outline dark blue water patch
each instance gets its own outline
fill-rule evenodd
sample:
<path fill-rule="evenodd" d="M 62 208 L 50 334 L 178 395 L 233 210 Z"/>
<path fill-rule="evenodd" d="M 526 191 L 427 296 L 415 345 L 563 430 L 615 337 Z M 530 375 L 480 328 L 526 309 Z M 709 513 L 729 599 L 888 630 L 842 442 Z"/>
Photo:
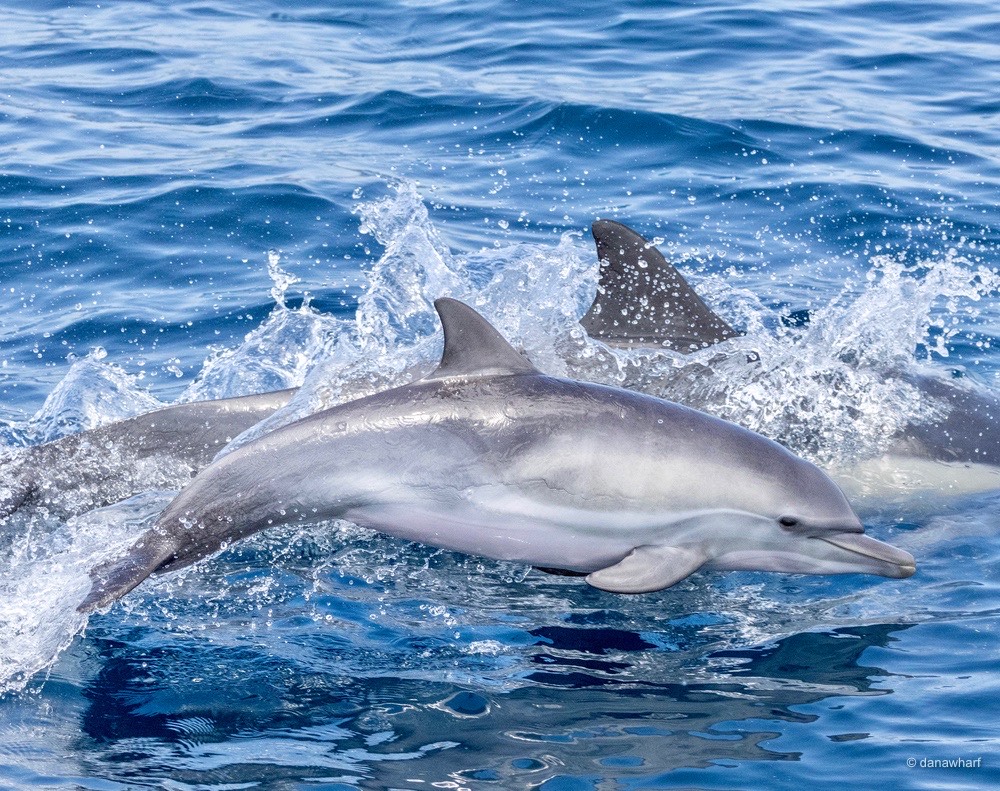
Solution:
<path fill-rule="evenodd" d="M 269 211 L 281 210 L 298 218 L 303 210 L 307 215 L 329 210 L 333 205 L 329 197 L 320 195 L 301 185 L 269 181 L 253 184 L 257 170 L 244 167 L 238 171 L 220 175 L 217 180 L 231 183 L 220 185 L 211 183 L 217 177 L 213 174 L 197 179 L 184 176 L 157 175 L 85 177 L 70 181 L 49 177 L 12 175 L 3 190 L 10 193 L 19 190 L 30 196 L 37 195 L 45 210 L 30 204 L 8 208 L 9 225 L 20 222 L 22 228 L 34 223 L 54 226 L 55 232 L 86 231 L 94 217 L 104 214 L 110 219 L 146 222 L 152 229 L 182 221 L 200 221 L 211 230 L 217 225 L 227 227 L 243 219 L 250 221 L 257 217 L 242 217 L 251 205 L 258 207 L 261 222 L 270 222 L 273 218 Z M 238 209 L 241 216 L 233 216 Z"/>
<path fill-rule="evenodd" d="M 843 54 L 836 59 L 839 65 L 847 71 L 861 71 L 876 70 L 884 73 L 878 76 L 888 81 L 902 77 L 912 78 L 923 70 L 932 67 L 939 69 L 945 66 L 945 75 L 959 63 L 960 59 L 949 56 L 943 58 L 934 54 L 899 51 L 895 52 L 858 56 Z"/>
<path fill-rule="evenodd" d="M 809 56 L 819 47 L 836 48 L 842 41 L 835 31 L 823 28 L 818 15 L 807 9 L 773 11 L 760 9 L 715 8 L 702 15 L 675 14 L 670 17 L 656 16 L 649 25 L 641 15 L 636 15 L 617 28 L 639 46 L 655 51 L 655 40 L 664 36 L 679 40 L 679 47 L 673 51 L 682 53 L 677 64 L 684 71 L 695 75 L 716 70 L 735 69 L 777 49 L 793 55 Z"/>
<path fill-rule="evenodd" d="M 806 685 L 851 688 L 860 693 L 872 691 L 872 678 L 884 678 L 888 673 L 882 668 L 861 664 L 863 654 L 873 647 L 884 647 L 898 640 L 894 635 L 912 627 L 904 623 L 866 626 L 846 627 L 827 633 L 805 632 L 782 639 L 776 645 L 747 649 L 725 649 L 711 653 L 712 658 L 741 661 L 730 671 L 733 676 L 756 676 L 801 682 Z"/>
<path fill-rule="evenodd" d="M 1000 100 L 988 95 L 983 95 L 960 89 L 954 89 L 929 98 L 925 100 L 927 105 L 943 112 L 965 112 L 981 117 L 984 123 L 979 130 L 970 130 L 965 133 L 971 140 L 987 147 L 991 144 L 991 136 L 988 124 L 991 116 L 995 116 L 1000 113 Z"/>
<path fill-rule="evenodd" d="M 936 27 L 937 34 L 936 39 L 943 41 L 953 41 L 967 45 L 971 43 L 984 44 L 992 46 L 1000 34 L 1000 23 L 991 12 L 992 8 L 987 7 L 977 9 L 980 13 L 972 14 L 968 20 L 954 20 L 951 25 L 943 25 L 939 23 Z"/>
<path fill-rule="evenodd" d="M 972 19 L 984 8 L 980 3 L 961 3 L 954 4 L 929 2 L 917 8 L 911 8 L 909 4 L 895 0 L 861 0 L 848 5 L 846 11 L 853 17 L 888 23 L 902 28 L 911 27 L 922 27 L 932 22 L 931 31 L 937 30 L 941 20 L 951 18 L 956 11 Z"/>
<path fill-rule="evenodd" d="M 996 167 L 990 158 L 979 153 L 964 150 L 959 143 L 952 148 L 929 144 L 916 137 L 910 137 L 877 129 L 843 129 L 831 128 L 825 129 L 763 119 L 741 119 L 735 124 L 755 139 L 763 139 L 787 149 L 797 151 L 801 163 L 803 151 L 809 161 L 833 163 L 843 167 L 844 155 L 889 158 L 916 166 L 930 166 L 951 167 L 957 165 L 967 165 L 979 167 Z"/>
<path fill-rule="evenodd" d="M 458 132 L 472 133 L 474 126 L 493 134 L 520 128 L 526 120 L 547 112 L 547 106 L 534 102 L 498 101 L 487 96 L 478 101 L 452 95 L 418 95 L 395 90 L 375 93 L 352 97 L 336 94 L 320 94 L 300 102 L 285 115 L 289 117 L 272 120 L 266 119 L 241 134 L 253 137 L 270 137 L 276 134 L 293 134 L 297 137 L 309 133 L 327 133 L 335 129 L 347 133 L 353 131 L 397 136 L 404 134 L 419 136 L 426 134 L 439 138 L 442 132 L 450 136 Z"/>
<path fill-rule="evenodd" d="M 300 223 L 303 216 L 328 216 L 332 210 L 342 217 L 343 210 L 327 198 L 295 185 L 277 183 L 256 185 L 240 191 L 208 186 L 185 186 L 133 205 L 129 214 L 137 221 L 145 224 L 147 231 L 144 241 L 153 249 L 164 250 L 176 249 L 178 236 L 185 238 L 191 233 L 180 233 L 180 227 L 190 225 L 199 238 L 204 249 L 218 250 L 224 242 L 221 238 L 216 242 L 212 236 L 228 238 L 233 234 L 255 238 L 258 252 L 262 243 L 275 248 L 301 240 L 303 231 Z M 317 248 L 321 241 L 316 239 Z"/>
<path fill-rule="evenodd" d="M 610 147 L 618 149 L 627 148 L 629 159 L 641 164 L 642 158 L 657 159 L 649 162 L 649 167 L 692 169 L 710 168 L 713 164 L 732 167 L 733 159 L 745 153 L 748 148 L 760 148 L 753 138 L 730 125 L 696 118 L 644 111 L 608 108 L 604 106 L 589 106 L 563 104 L 552 107 L 544 114 L 521 125 L 514 131 L 531 141 L 558 135 L 570 154 L 597 154 Z M 765 157 L 771 152 L 761 149 L 760 154 Z"/>
<path fill-rule="evenodd" d="M 387 91 L 346 104 L 340 96 L 318 97 L 304 118 L 283 118 L 261 122 L 249 134 L 266 137 L 276 134 L 328 134 L 332 129 L 350 134 L 361 128 L 369 135 L 397 137 L 401 132 L 418 138 L 427 134 L 429 144 L 441 139 L 442 134 L 462 141 L 436 158 L 468 163 L 470 150 L 497 153 L 519 148 L 523 166 L 555 156 L 569 159 L 607 155 L 614 164 L 626 158 L 633 168 L 669 169 L 673 171 L 731 175 L 734 164 L 752 148 L 756 156 L 780 163 L 780 155 L 733 126 L 694 118 L 635 110 L 620 110 L 597 106 L 496 101 L 484 95 L 480 101 L 470 101 L 468 97 L 427 96 Z M 564 170 L 549 165 L 556 175 Z"/>
<path fill-rule="evenodd" d="M 251 647 L 212 648 L 203 644 L 193 655 L 182 642 L 175 645 L 126 645 L 113 640 L 99 641 L 100 649 L 92 659 L 100 662 L 100 670 L 83 693 L 89 705 L 80 722 L 84 736 L 96 743 L 107 743 L 146 737 L 170 743 L 185 738 L 184 729 L 176 724 L 200 718 L 208 723 L 198 736 L 203 741 L 217 741 L 249 730 L 260 731 L 284 728 L 294 722 L 299 728 L 314 722 L 329 722 L 359 711 L 357 705 L 341 695 L 337 679 L 316 675 L 288 664 L 286 660 L 272 659 Z M 191 677 L 182 687 L 170 681 L 179 673 Z M 301 701 L 286 709 L 280 701 Z M 194 655 L 205 664 L 191 664 Z"/>
<path fill-rule="evenodd" d="M 462 691 L 453 695 L 441 704 L 462 717 L 478 717 L 488 712 L 489 708 L 489 701 L 484 697 L 478 694 L 466 691 Z"/>
<path fill-rule="evenodd" d="M 125 74 L 142 71 L 158 64 L 166 63 L 168 59 L 164 53 L 149 49 L 134 47 L 97 46 L 90 48 L 69 48 L 64 41 L 15 47 L 10 47 L 5 51 L 0 51 L 0 67 L 23 69 L 53 70 L 57 68 L 76 67 L 90 67 L 109 74 Z"/>
<path fill-rule="evenodd" d="M 78 185 L 82 182 L 78 178 L 73 180 L 71 192 L 67 193 L 68 183 L 62 179 L 25 172 L 12 172 L 16 166 L 9 163 L 0 182 L 0 195 L 4 195 L 8 200 L 4 220 L 8 234 L 14 229 L 21 230 L 36 223 L 35 211 L 26 212 L 18 218 L 21 225 L 13 225 L 13 215 L 18 210 L 38 209 L 42 207 L 50 209 L 55 206 L 60 206 L 79 192 Z M 136 188 L 141 188 L 146 185 L 133 183 Z"/>
<path fill-rule="evenodd" d="M 532 630 L 531 634 L 539 638 L 541 643 L 558 650 L 580 652 L 587 654 L 604 655 L 610 652 L 627 652 L 648 650 L 657 646 L 647 642 L 637 633 L 615 629 L 601 628 L 591 628 L 583 629 L 554 626 L 548 626 Z"/>
<path fill-rule="evenodd" d="M 625 13 L 579 4 L 556 15 L 562 23 L 554 28 L 540 23 L 552 21 L 551 9 L 532 11 L 494 6 L 488 12 L 495 31 L 492 36 L 483 35 L 481 10 L 458 12 L 449 8 L 447 15 L 434 9 L 414 19 L 407 56 L 430 60 L 447 55 L 489 65 L 518 62 L 528 68 L 566 66 L 565 52 L 572 47 L 580 51 L 584 65 L 605 73 L 634 76 L 638 64 L 635 59 L 622 58 L 622 53 L 634 53 L 644 69 L 677 68 L 679 59 L 683 67 L 704 72 L 708 66 L 726 67 L 731 57 L 739 63 L 752 59 L 755 50 L 772 49 L 812 52 L 817 46 L 837 41 L 832 31 L 823 36 L 823 26 L 799 24 L 819 15 L 799 12 L 745 11 L 730 9 L 706 9 L 700 14 L 691 14 L 688 6 L 658 3 L 633 5 Z M 439 38 L 432 32 L 444 24 L 452 30 L 448 48 L 429 46 Z M 690 53 L 691 62 L 676 58 L 677 51 Z M 374 6 L 373 14 L 385 13 L 385 7 Z M 697 58 L 704 54 L 711 58 L 704 63 Z"/>
<path fill-rule="evenodd" d="M 323 26 L 337 28 L 344 28 L 348 30 L 364 30 L 369 27 L 370 21 L 360 17 L 356 9 L 349 16 L 347 13 L 325 10 L 317 8 L 316 12 L 310 13 L 305 11 L 296 13 L 292 13 L 281 11 L 274 11 L 270 13 L 269 18 L 280 23 L 288 23 Z"/>
<path fill-rule="evenodd" d="M 255 0 L 248 0 L 248 2 L 236 3 L 217 2 L 200 4 L 193 2 L 170 8 L 170 11 L 184 17 L 192 17 L 196 19 L 224 19 L 238 22 L 259 19 L 266 16 L 271 16 L 272 5 L 267 2 L 259 2 Z"/>
<path fill-rule="evenodd" d="M 321 267 L 342 259 L 344 247 L 352 251 L 365 247 L 347 208 L 298 185 L 258 184 L 237 190 L 206 184 L 173 185 L 170 179 L 147 180 L 143 198 L 134 195 L 143 185 L 129 180 L 105 187 L 103 180 L 88 179 L 50 189 L 61 198 L 54 206 L 50 198 L 48 208 L 12 207 L 4 219 L 11 242 L 0 254 L 0 271 L 18 271 L 26 284 L 37 278 L 33 299 L 39 309 L 65 309 L 70 305 L 88 301 L 98 291 L 107 295 L 131 275 L 139 288 L 210 287 L 223 265 L 226 292 L 258 298 L 267 282 L 264 255 L 267 249 L 286 249 L 293 255 Z M 51 276 L 67 282 L 67 287 L 54 292 L 41 286 Z M 46 180 L 30 179 L 33 193 L 43 202 Z M 74 274 L 82 278 L 78 286 L 72 284 Z"/>

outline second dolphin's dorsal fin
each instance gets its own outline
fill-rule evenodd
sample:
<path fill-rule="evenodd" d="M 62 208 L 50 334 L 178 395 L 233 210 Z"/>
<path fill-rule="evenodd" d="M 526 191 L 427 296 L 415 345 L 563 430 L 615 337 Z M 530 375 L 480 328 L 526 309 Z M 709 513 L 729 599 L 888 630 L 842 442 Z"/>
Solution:
<path fill-rule="evenodd" d="M 739 335 L 726 321 L 712 311 L 695 292 L 676 268 L 649 242 L 628 227 L 610 220 L 597 220 L 592 227 L 600 262 L 600 277 L 597 298 L 580 322 L 589 336 L 614 345 L 659 347 L 688 353 Z"/>
<path fill-rule="evenodd" d="M 426 379 L 438 379 L 450 377 L 501 375 L 536 372 L 534 366 L 513 348 L 491 324 L 472 308 L 456 299 L 440 298 L 434 304 L 442 322 L 444 333 L 444 349 L 439 366 Z"/>

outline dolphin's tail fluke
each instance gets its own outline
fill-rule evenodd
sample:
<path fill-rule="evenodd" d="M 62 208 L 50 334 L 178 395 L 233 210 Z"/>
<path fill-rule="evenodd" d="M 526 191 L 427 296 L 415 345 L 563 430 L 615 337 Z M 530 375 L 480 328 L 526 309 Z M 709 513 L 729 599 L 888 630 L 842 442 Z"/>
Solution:
<path fill-rule="evenodd" d="M 127 594 L 164 565 L 173 555 L 172 550 L 166 546 L 162 536 L 154 528 L 142 536 L 123 557 L 100 564 L 91 569 L 90 574 L 93 584 L 89 594 L 77 608 L 77 612 L 88 613 L 107 607 Z"/>

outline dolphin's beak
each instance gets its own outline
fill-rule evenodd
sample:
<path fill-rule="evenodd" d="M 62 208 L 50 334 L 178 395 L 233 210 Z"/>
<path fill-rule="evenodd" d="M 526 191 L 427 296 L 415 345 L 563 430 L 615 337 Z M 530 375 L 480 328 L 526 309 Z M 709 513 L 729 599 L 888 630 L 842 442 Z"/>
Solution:
<path fill-rule="evenodd" d="M 872 567 L 872 573 L 891 578 L 907 578 L 913 575 L 916 569 L 914 557 L 909 553 L 860 533 L 845 532 L 815 537 L 853 554 L 863 556 Z"/>

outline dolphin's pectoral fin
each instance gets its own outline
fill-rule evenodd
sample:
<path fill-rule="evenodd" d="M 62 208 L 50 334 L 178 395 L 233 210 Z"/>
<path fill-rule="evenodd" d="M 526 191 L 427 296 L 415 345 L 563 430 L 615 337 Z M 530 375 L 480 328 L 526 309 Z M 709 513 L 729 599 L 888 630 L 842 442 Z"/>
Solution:
<path fill-rule="evenodd" d="M 147 534 L 138 540 L 123 557 L 100 564 L 91 569 L 90 574 L 93 584 L 89 594 L 77 608 L 77 612 L 88 613 L 108 606 L 125 595 L 158 570 L 169 557 L 169 551 L 165 552 L 162 542 Z"/>
<path fill-rule="evenodd" d="M 642 546 L 634 549 L 620 563 L 591 573 L 586 578 L 587 583 L 597 588 L 611 592 L 635 594 L 657 591 L 670 587 L 696 571 L 706 562 L 707 558 L 702 552 L 693 549 L 669 546 Z"/>

